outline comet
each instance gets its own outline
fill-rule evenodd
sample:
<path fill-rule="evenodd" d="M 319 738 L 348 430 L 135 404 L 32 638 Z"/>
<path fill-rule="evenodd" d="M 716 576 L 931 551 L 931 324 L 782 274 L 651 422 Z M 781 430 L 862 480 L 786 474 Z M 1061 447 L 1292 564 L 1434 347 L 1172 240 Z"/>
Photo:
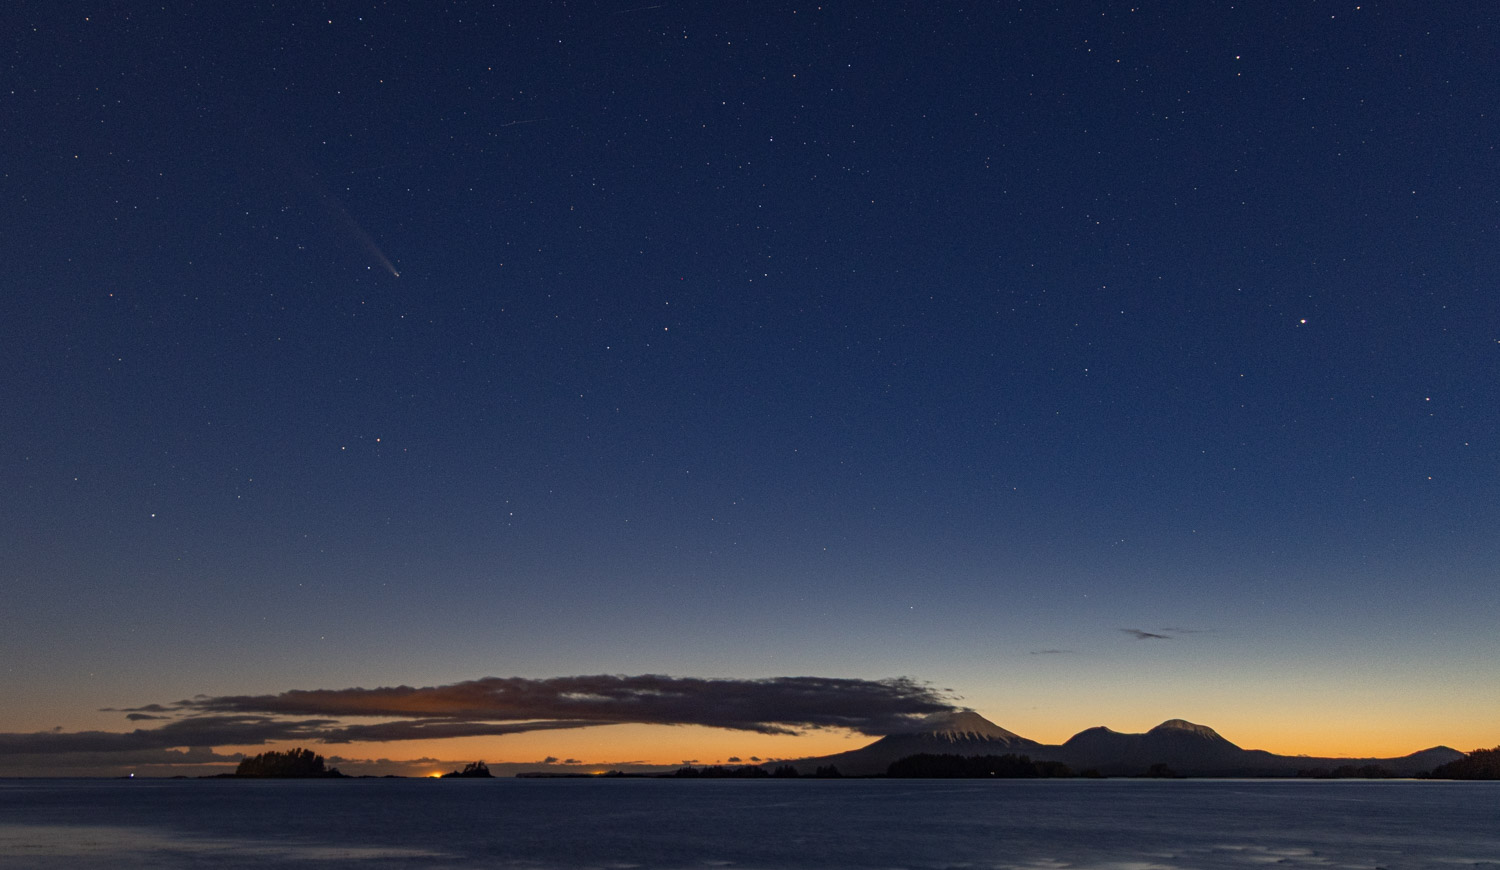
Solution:
<path fill-rule="evenodd" d="M 346 229 L 386 271 L 396 278 L 400 278 L 400 273 L 366 230 L 354 218 L 337 198 L 332 193 L 322 192 L 321 197 L 326 207 L 338 217 Z"/>

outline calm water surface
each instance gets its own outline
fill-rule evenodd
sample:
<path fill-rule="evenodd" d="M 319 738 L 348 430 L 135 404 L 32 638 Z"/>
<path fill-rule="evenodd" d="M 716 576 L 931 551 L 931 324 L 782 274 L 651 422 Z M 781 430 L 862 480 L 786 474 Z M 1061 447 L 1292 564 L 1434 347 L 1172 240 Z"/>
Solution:
<path fill-rule="evenodd" d="M 240 867 L 481 868 L 972 868 L 1183 870 L 1190 868 L 1500 868 L 1500 783 L 1237 781 L 786 781 L 504 780 L 487 781 L 383 780 L 337 781 L 139 781 L 0 780 L 0 868 Z"/>

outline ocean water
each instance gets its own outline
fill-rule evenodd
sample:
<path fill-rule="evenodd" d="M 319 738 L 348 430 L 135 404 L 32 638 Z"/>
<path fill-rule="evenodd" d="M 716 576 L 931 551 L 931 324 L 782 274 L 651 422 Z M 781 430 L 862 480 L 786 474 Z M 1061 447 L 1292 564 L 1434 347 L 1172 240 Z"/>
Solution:
<path fill-rule="evenodd" d="M 1009 870 L 1187 870 L 1191 868 L 1444 868 L 1500 868 L 1500 783 L 1385 781 L 1038 781 L 786 780 L 499 780 L 203 781 L 0 780 L 0 868 L 328 868 L 747 868 L 1005 868 Z"/>

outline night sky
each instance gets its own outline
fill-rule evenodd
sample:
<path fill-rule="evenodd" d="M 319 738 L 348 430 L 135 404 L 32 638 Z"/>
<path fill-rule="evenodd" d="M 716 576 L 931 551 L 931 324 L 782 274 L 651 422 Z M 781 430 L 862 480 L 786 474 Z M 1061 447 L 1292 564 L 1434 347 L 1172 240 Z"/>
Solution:
<path fill-rule="evenodd" d="M 1053 743 L 1094 724 L 1138 732 L 1174 716 L 1209 725 L 1240 746 L 1317 754 L 1402 754 L 1440 743 L 1467 750 L 1500 742 L 1500 15 L 1490 3 L 785 3 L 781 2 L 97 3 L 21 0 L 0 18 L 0 698 L 0 772 L 102 770 L 113 744 L 42 744 L 61 735 L 238 722 L 247 736 L 130 743 L 132 753 L 191 746 L 253 752 L 322 731 L 267 732 L 289 709 L 227 701 L 282 693 L 612 674 L 718 678 L 700 701 L 650 717 L 558 722 L 522 733 L 316 746 L 347 758 L 625 761 L 807 755 L 850 748 L 889 725 L 884 709 L 834 721 L 811 708 L 787 719 L 803 737 L 694 713 L 810 675 L 830 697 L 880 686 L 897 706 L 943 696 L 1029 738 Z"/>

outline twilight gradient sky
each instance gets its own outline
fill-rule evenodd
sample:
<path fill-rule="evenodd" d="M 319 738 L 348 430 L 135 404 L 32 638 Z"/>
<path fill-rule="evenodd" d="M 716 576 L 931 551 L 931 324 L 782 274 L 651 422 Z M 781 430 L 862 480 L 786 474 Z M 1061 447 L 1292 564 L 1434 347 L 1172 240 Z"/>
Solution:
<path fill-rule="evenodd" d="M 1500 742 L 1500 15 L 1491 3 L 785 3 L 781 2 L 103 3 L 22 1 L 5 13 L 0 143 L 0 770 L 84 769 L 37 749 L 46 732 L 131 731 L 179 699 L 600 674 L 728 678 L 912 676 L 1028 738 L 1055 743 L 1092 724 L 1139 732 L 1171 716 L 1206 723 L 1243 746 L 1315 754 L 1402 754 L 1441 742 L 1465 750 Z M 344 757 L 610 761 L 805 755 L 858 746 L 838 728 L 789 737 L 701 726 L 645 724 L 343 746 Z"/>

